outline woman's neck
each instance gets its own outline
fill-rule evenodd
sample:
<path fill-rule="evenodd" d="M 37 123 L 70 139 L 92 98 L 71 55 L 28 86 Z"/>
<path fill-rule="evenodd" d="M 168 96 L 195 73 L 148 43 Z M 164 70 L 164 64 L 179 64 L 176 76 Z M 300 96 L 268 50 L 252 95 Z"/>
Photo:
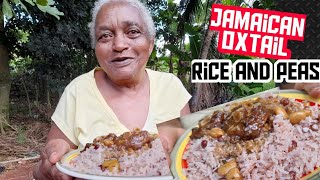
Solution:
<path fill-rule="evenodd" d="M 111 79 L 105 72 L 104 74 L 104 78 L 103 78 L 106 84 L 107 84 L 113 89 L 119 92 L 124 93 L 135 93 L 145 88 L 149 83 L 148 83 L 149 81 L 147 73 L 144 69 L 141 73 L 139 73 L 130 79 L 122 80 Z"/>

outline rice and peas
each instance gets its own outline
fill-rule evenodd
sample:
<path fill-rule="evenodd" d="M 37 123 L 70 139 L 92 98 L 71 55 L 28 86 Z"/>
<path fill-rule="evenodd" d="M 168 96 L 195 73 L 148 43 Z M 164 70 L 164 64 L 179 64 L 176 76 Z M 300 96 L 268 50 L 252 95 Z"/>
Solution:
<path fill-rule="evenodd" d="M 108 176 L 163 176 L 170 175 L 170 172 L 167 159 L 164 152 L 159 136 L 156 134 L 151 134 L 146 131 L 141 131 L 137 129 L 131 132 L 127 132 L 119 136 L 119 137 L 111 133 L 106 136 L 101 136 L 96 138 L 93 143 L 88 143 L 84 149 L 78 156 L 70 161 L 70 163 L 65 163 L 64 165 L 78 172 L 95 175 Z"/>
<path fill-rule="evenodd" d="M 217 111 L 199 122 L 198 127 L 193 128 L 191 138 L 182 157 L 187 161 L 188 167 L 184 169 L 184 173 L 188 179 L 247 179 L 251 180 L 262 179 L 298 179 L 320 166 L 320 154 L 319 111 L 318 106 L 309 106 L 307 102 L 297 102 L 293 99 L 282 98 L 274 95 L 270 95 L 253 100 L 245 101 L 240 103 L 232 104 L 221 111 Z"/>

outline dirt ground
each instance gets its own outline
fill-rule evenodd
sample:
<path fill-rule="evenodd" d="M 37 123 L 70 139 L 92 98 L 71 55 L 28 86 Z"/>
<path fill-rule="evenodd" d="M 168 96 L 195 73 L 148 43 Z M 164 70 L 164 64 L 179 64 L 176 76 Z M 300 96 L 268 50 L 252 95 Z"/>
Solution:
<path fill-rule="evenodd" d="M 17 163 L 12 163 L 9 165 L 4 166 L 6 167 L 5 171 L 0 174 L 0 179 L 3 180 L 31 180 L 33 179 L 32 172 L 34 166 L 36 165 L 37 161 L 37 160 L 30 161 L 29 159 L 29 161 L 19 162 L 21 163 L 15 162 Z"/>
<path fill-rule="evenodd" d="M 44 146 L 46 137 L 50 127 L 50 123 L 46 122 L 36 121 L 32 118 L 28 118 L 15 116 L 11 117 L 12 121 L 10 124 L 13 127 L 7 127 L 5 130 L 5 134 L 0 134 L 0 180 L 26 180 L 33 179 L 32 174 L 33 168 L 39 159 L 40 152 Z"/>

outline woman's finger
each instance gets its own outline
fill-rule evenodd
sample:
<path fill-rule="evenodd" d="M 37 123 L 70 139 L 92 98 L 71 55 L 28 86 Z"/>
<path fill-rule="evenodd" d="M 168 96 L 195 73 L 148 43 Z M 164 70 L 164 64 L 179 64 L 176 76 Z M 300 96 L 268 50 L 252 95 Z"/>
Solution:
<path fill-rule="evenodd" d="M 65 141 L 61 139 L 53 139 L 48 142 L 45 148 L 45 153 L 47 156 L 49 160 L 52 164 L 54 164 L 59 161 L 60 161 L 64 154 L 65 155 L 70 149 L 70 145 Z"/>
<path fill-rule="evenodd" d="M 320 83 L 299 83 L 295 84 L 295 89 L 301 90 L 305 90 L 309 95 L 313 97 L 318 98 L 320 97 Z"/>
<path fill-rule="evenodd" d="M 45 179 L 53 179 L 66 180 L 70 180 L 73 178 L 61 172 L 56 168 L 55 164 L 59 161 L 60 161 L 64 154 L 65 154 L 70 150 L 70 146 L 68 143 L 61 139 L 53 139 L 55 140 L 50 140 L 46 145 L 43 152 L 41 152 L 41 162 L 39 162 L 39 166 L 36 173 L 34 173 L 38 175 L 38 179 L 41 177 L 45 177 Z"/>

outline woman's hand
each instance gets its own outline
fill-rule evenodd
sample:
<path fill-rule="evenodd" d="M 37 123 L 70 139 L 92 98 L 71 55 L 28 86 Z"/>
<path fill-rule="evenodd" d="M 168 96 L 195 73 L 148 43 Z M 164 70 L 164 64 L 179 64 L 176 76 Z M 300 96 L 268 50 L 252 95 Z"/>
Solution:
<path fill-rule="evenodd" d="M 78 147 L 72 143 L 62 132 L 56 125 L 57 124 L 53 123 L 50 130 L 48 134 L 46 146 L 41 154 L 41 159 L 38 163 L 34 169 L 33 174 L 34 178 L 38 180 L 56 179 L 61 180 L 69 180 L 73 179 L 73 178 L 61 172 L 56 168 L 55 164 L 62 159 L 63 155 L 64 155 L 72 149 L 76 149 Z"/>
<path fill-rule="evenodd" d="M 320 98 L 320 83 L 296 83 L 294 87 L 294 88 L 298 90 L 302 90 L 306 91 L 309 95 L 315 98 Z"/>
<path fill-rule="evenodd" d="M 41 159 L 35 167 L 33 175 L 35 179 L 54 179 L 65 180 L 69 180 L 73 179 L 73 178 L 65 174 L 64 174 L 57 169 L 55 165 L 58 161 L 60 161 L 64 154 L 65 154 L 70 151 L 70 146 L 65 140 L 59 139 L 51 139 L 46 145 L 41 155 Z"/>
<path fill-rule="evenodd" d="M 179 119 L 174 119 L 176 120 L 171 120 L 157 125 L 158 130 L 162 144 L 164 151 L 165 151 L 169 166 L 171 163 L 170 154 L 177 140 L 184 132 L 185 131 L 181 126 Z"/>

